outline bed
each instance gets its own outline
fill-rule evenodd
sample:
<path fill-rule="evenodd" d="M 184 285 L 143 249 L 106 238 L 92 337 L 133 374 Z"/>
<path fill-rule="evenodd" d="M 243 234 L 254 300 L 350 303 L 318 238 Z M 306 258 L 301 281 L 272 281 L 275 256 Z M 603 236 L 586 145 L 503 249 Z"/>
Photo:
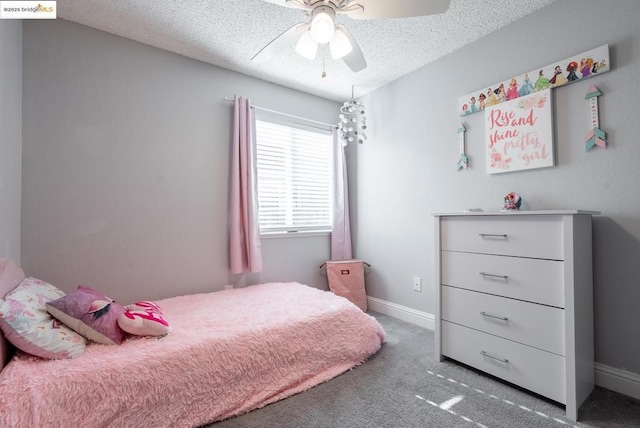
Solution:
<path fill-rule="evenodd" d="M 271 283 L 209 293 L 174 297 L 157 301 L 171 325 L 172 332 L 162 337 L 128 337 L 118 346 L 89 343 L 81 355 L 70 359 L 44 359 L 17 350 L 0 373 L 0 426 L 15 427 L 74 426 L 123 426 L 186 427 L 197 426 L 238 415 L 298 393 L 334 377 L 362 363 L 379 349 L 384 340 L 384 331 L 378 322 L 346 299 L 321 290 L 297 283 Z M 4 296 L 16 284 L 16 279 L 2 278 L 0 270 L 0 296 Z M 0 346 L 7 348 L 7 342 L 0 337 Z"/>

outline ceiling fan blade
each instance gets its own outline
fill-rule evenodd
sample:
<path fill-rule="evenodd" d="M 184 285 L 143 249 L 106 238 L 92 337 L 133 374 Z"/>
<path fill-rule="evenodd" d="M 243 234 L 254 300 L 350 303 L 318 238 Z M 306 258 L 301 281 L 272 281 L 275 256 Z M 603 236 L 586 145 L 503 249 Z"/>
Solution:
<path fill-rule="evenodd" d="M 351 34 L 348 30 L 344 25 L 339 24 L 335 25 L 342 30 L 349 40 L 352 46 L 352 51 L 348 54 L 342 58 L 346 64 L 353 72 L 357 72 L 362 70 L 367 67 L 367 64 L 363 54 L 357 43 Z"/>
<path fill-rule="evenodd" d="M 359 20 L 393 18 L 414 17 L 435 14 L 444 13 L 449 7 L 451 0 L 397 0 L 393 1 L 383 0 L 358 0 L 353 3 L 359 3 L 364 9 L 361 13 L 357 12 L 349 13 L 348 16 L 353 19 Z"/>
<path fill-rule="evenodd" d="M 312 8 L 307 5 L 301 0 L 263 0 L 266 2 L 272 3 L 281 6 L 305 10 L 312 10 Z"/>
<path fill-rule="evenodd" d="M 307 29 L 309 25 L 308 23 L 297 23 L 274 39 L 263 48 L 255 55 L 252 57 L 251 61 L 256 62 L 264 62 L 268 61 L 297 41 Z"/>

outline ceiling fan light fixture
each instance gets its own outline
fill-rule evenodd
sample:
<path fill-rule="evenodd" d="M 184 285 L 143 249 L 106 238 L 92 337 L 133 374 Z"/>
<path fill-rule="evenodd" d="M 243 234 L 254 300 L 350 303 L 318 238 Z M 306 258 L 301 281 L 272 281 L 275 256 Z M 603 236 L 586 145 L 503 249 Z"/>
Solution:
<path fill-rule="evenodd" d="M 312 18 L 310 29 L 310 34 L 317 43 L 322 44 L 326 44 L 333 38 L 335 29 L 335 20 L 334 15 L 329 14 L 334 11 L 331 8 L 319 7 L 317 13 L 315 10 Z M 323 10 L 328 8 L 328 11 Z"/>
<path fill-rule="evenodd" d="M 342 58 L 348 54 L 354 49 L 349 39 L 344 32 L 344 31 L 339 28 L 337 28 L 334 33 L 334 35 L 330 42 L 330 50 L 332 58 L 337 60 Z"/>
<path fill-rule="evenodd" d="M 296 44 L 295 51 L 302 56 L 311 60 L 315 59 L 317 54 L 318 44 L 313 38 L 309 31 L 305 31 Z"/>

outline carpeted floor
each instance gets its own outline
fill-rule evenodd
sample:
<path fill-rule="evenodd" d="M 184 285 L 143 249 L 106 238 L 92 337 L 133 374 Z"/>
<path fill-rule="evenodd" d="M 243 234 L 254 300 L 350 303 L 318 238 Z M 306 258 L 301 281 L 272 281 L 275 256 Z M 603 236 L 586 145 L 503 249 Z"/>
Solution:
<path fill-rule="evenodd" d="M 210 425 L 209 428 L 340 428 L 487 427 L 529 428 L 534 427 L 599 427 L 616 428 L 640 427 L 640 401 L 597 387 L 579 411 L 579 422 L 575 423 L 565 418 L 564 407 L 471 369 L 449 361 L 435 362 L 433 354 L 433 332 L 417 326 L 380 314 L 372 313 L 384 327 L 387 334 L 387 341 L 379 352 L 362 365 L 310 390 L 246 414 Z"/>

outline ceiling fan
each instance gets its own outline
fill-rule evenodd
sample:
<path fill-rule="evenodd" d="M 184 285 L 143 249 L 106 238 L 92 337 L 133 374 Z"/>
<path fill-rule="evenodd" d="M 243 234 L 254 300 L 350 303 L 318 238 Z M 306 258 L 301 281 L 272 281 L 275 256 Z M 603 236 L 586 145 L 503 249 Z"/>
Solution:
<path fill-rule="evenodd" d="M 412 17 L 443 13 L 448 9 L 451 0 L 263 0 L 278 5 L 302 10 L 311 20 L 296 24 L 278 36 L 258 52 L 251 60 L 255 62 L 264 62 L 271 59 L 294 43 L 296 43 L 296 52 L 310 59 L 315 59 L 319 44 L 328 44 L 333 59 L 342 59 L 351 70 L 355 72 L 363 70 L 367 65 L 363 54 L 352 35 L 345 26 L 336 22 L 336 15 L 344 15 L 357 20 Z"/>

